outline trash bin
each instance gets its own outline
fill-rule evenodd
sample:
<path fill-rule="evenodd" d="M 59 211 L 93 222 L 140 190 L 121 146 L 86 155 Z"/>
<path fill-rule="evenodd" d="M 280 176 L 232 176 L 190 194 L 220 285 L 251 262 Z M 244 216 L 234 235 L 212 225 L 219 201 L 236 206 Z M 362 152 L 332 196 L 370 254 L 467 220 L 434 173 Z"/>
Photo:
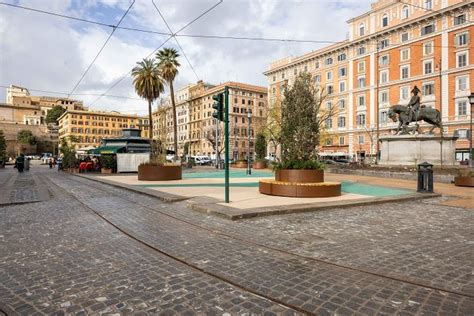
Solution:
<path fill-rule="evenodd" d="M 225 162 L 223 158 L 221 161 L 220 159 L 220 169 L 225 169 Z"/>
<path fill-rule="evenodd" d="M 424 193 L 433 193 L 433 165 L 427 162 L 422 162 L 424 163 L 418 164 L 418 175 L 417 192 Z"/>

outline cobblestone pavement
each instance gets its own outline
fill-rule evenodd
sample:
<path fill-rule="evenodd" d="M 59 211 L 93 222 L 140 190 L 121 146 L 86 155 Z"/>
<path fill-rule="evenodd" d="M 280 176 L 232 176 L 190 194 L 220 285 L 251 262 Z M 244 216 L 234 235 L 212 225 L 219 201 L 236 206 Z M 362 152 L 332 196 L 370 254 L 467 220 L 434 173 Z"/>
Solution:
<path fill-rule="evenodd" d="M 200 314 L 210 315 L 258 313 L 293 315 L 294 311 L 235 287 L 157 252 L 123 234 L 88 210 L 76 200 L 66 195 L 59 188 L 54 190 L 55 198 L 46 202 L 0 207 L 0 310 L 13 310 L 15 314 L 29 315 L 40 314 L 62 315 L 67 314 L 112 314 L 117 313 L 138 315 L 143 314 L 187 315 Z"/>
<path fill-rule="evenodd" d="M 19 203 L 28 203 L 41 201 L 49 198 L 49 192 L 41 180 L 33 172 L 25 171 L 23 173 L 19 173 L 11 166 L 6 166 L 6 169 L 0 169 L 0 205 Z"/>
<path fill-rule="evenodd" d="M 283 313 L 283 308 L 276 301 L 309 313 L 364 314 L 473 314 L 474 304 L 463 270 L 446 271 L 439 262 L 441 253 L 454 253 L 453 265 L 470 266 L 458 252 L 472 253 L 472 233 L 463 227 L 473 218 L 455 208 L 434 206 L 430 204 L 417 205 L 410 210 L 418 216 L 413 215 L 401 205 L 388 205 L 266 218 L 237 222 L 231 222 L 186 210 L 183 203 L 167 204 L 153 198 L 71 176 L 44 172 L 55 185 L 55 198 L 47 202 L 0 208 L 0 252 L 9 254 L 0 260 L 0 297 L 7 297 L 7 303 L 16 310 L 32 308 L 51 314 L 56 309 L 66 310 L 72 306 L 92 312 L 92 306 L 103 304 L 96 311 L 114 312 L 126 308 L 145 310 L 157 307 L 162 311 L 182 306 L 191 313 L 262 313 L 266 310 Z M 417 259 L 426 253 L 424 247 L 430 248 L 432 265 L 448 282 L 442 291 L 391 278 L 357 271 L 361 266 L 369 270 L 382 265 L 389 265 L 376 271 L 382 275 L 394 268 L 397 276 L 411 276 L 396 265 L 413 259 L 411 269 L 430 270 Z M 182 291 L 190 291 L 195 295 L 192 300 L 162 302 L 164 288 L 173 288 L 174 283 L 166 283 L 166 275 L 176 276 Z M 126 236 L 123 231 L 167 254 L 202 270 L 198 271 L 146 247 Z M 208 293 L 208 287 L 228 289 L 220 291 L 217 301 L 196 293 Z M 273 302 L 235 288 L 211 274 L 262 296 L 270 297 Z M 437 244 L 441 240 L 436 233 L 452 240 L 449 251 Z M 90 212 L 92 210 L 120 228 L 120 232 Z M 311 259 L 317 258 L 349 266 L 345 268 Z M 426 283 L 431 283 L 428 271 L 419 278 Z M 431 229 L 421 221 L 431 217 Z M 410 246 L 388 248 L 398 242 Z M 431 211 L 422 216 L 423 209 Z M 416 244 L 408 241 L 419 238 Z M 176 297 L 170 291 L 167 296 Z M 395 262 L 390 265 L 390 256 Z"/>
<path fill-rule="evenodd" d="M 310 213 L 265 217 L 236 222 L 191 211 L 179 203 L 170 207 L 157 206 L 154 198 L 128 192 L 126 199 L 211 230 L 218 230 L 230 236 L 251 241 L 260 244 L 310 258 L 314 258 L 417 283 L 457 292 L 474 295 L 473 261 L 474 245 L 474 213 L 466 209 L 436 205 L 444 198 L 418 201 L 414 205 L 409 202 L 356 207 Z M 82 183 L 117 196 L 123 196 L 123 190 L 82 179 L 78 180 Z"/>

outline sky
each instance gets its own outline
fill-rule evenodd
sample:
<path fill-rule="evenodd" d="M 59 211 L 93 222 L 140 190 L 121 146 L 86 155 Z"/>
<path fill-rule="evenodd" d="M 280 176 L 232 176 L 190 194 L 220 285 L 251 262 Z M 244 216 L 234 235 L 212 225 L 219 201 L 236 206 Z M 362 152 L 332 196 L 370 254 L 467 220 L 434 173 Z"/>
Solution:
<path fill-rule="evenodd" d="M 112 28 L 72 20 L 11 7 L 0 5 L 0 85 L 6 86 L 13 84 L 32 89 L 70 93 L 111 33 Z M 180 32 L 179 35 L 208 35 L 296 39 L 322 41 L 343 41 L 348 35 L 347 19 L 369 11 L 371 0 L 225 0 L 210 12 Z M 258 85 L 267 86 L 267 80 L 263 74 L 271 62 L 290 56 L 298 56 L 329 44 L 216 39 L 178 36 L 178 41 L 193 67 L 191 68 L 173 37 L 162 47 L 173 47 L 179 50 L 181 67 L 175 82 L 176 89 L 199 79 L 212 84 L 235 81 Z M 147 102 L 138 98 L 134 91 L 131 76 L 127 74 L 136 64 L 162 44 L 169 36 L 117 29 L 74 93 L 81 94 L 102 94 L 121 78 L 126 77 L 106 94 L 131 98 L 101 97 L 86 95 L 72 95 L 74 99 L 82 100 L 86 106 L 100 110 L 111 110 L 142 115 L 147 114 Z M 9 3 L 114 25 L 118 22 L 133 0 L 6 0 Z M 175 32 L 215 4 L 220 0 L 154 0 L 172 31 Z M 150 0 L 137 0 L 119 26 L 169 33 L 168 28 Z M 6 88 L 0 88 L 0 103 L 5 101 Z M 31 91 L 33 95 L 48 95 L 52 94 Z"/>

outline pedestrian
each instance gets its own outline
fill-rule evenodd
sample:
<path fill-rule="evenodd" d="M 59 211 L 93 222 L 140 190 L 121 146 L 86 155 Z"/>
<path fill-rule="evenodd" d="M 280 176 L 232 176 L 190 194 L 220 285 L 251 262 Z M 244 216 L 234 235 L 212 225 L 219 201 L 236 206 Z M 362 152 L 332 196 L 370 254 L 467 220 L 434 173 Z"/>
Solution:
<path fill-rule="evenodd" d="M 53 160 L 52 156 L 49 160 L 49 168 L 52 169 L 53 167 Z"/>
<path fill-rule="evenodd" d="M 58 172 L 62 170 L 62 159 L 63 159 L 60 155 L 57 160 Z"/>
<path fill-rule="evenodd" d="M 16 158 L 15 165 L 18 171 L 19 172 L 23 172 L 24 168 L 24 161 L 25 159 L 24 154 L 20 154 L 20 156 Z"/>

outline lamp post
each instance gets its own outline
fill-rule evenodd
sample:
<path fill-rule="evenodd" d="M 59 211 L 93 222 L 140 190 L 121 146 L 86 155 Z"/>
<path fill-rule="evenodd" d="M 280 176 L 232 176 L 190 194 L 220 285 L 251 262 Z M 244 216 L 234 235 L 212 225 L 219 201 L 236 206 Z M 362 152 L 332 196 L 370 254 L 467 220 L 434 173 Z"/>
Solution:
<path fill-rule="evenodd" d="M 474 92 L 472 93 L 471 93 L 469 97 L 470 107 L 470 122 L 469 149 L 469 167 L 473 168 L 474 166 L 473 155 L 472 150 L 473 152 L 472 144 L 472 140 L 473 136 L 472 132 L 473 116 L 474 94 Z"/>
<path fill-rule="evenodd" d="M 247 169 L 247 175 L 251 175 L 251 163 L 250 154 L 250 150 L 251 130 L 251 122 L 252 114 L 250 110 L 247 111 L 248 125 L 248 140 L 247 161 L 248 164 Z"/>

